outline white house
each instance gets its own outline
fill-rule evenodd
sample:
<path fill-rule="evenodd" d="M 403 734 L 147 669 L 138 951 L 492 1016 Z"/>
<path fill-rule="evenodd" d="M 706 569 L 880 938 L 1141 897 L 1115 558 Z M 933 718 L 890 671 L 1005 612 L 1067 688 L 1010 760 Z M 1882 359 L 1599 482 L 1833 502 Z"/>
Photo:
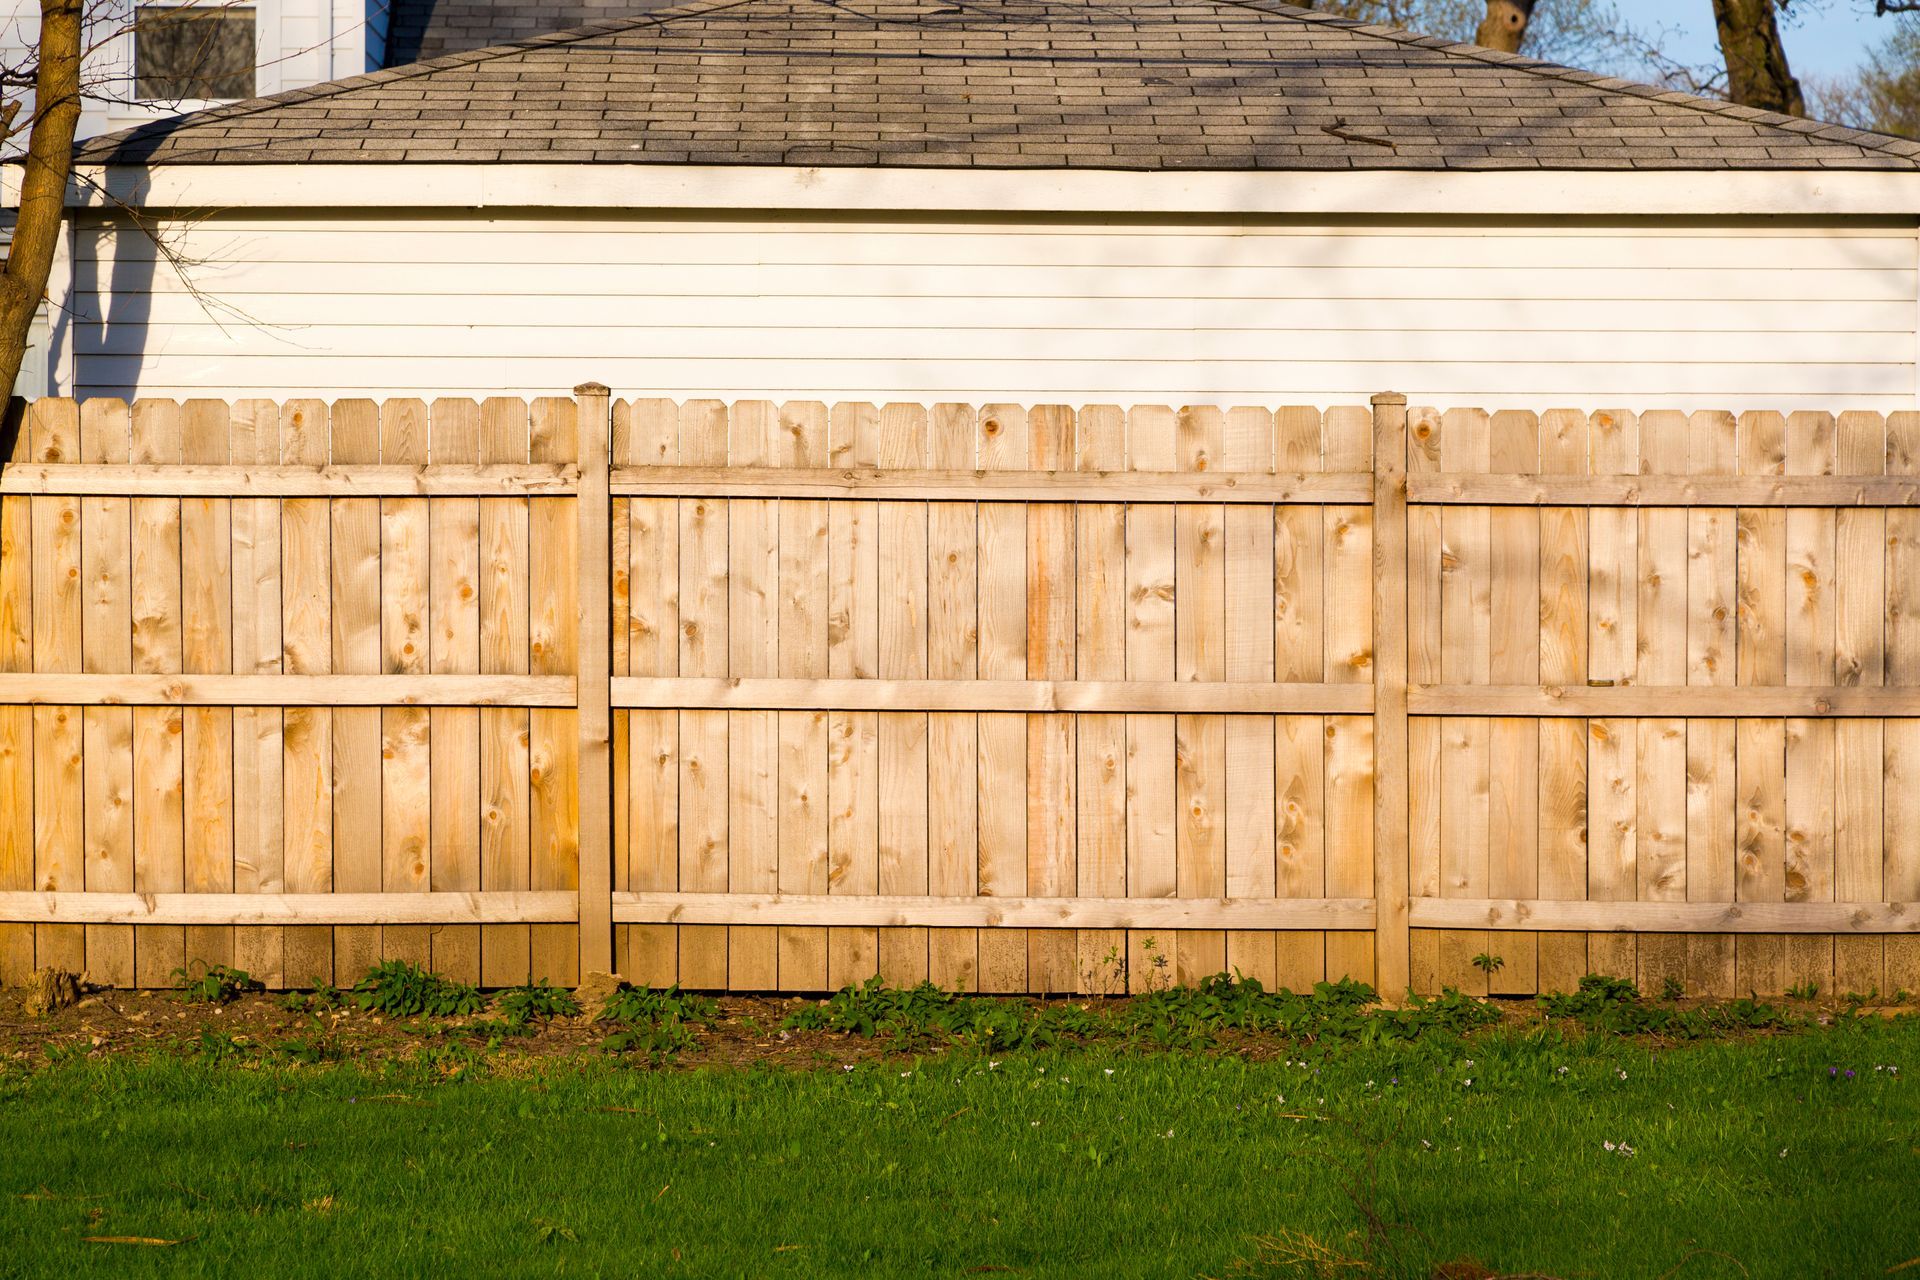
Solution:
<path fill-rule="evenodd" d="M 599 379 L 623 395 L 1052 402 L 1351 403 L 1389 387 L 1426 402 L 1482 406 L 1910 408 L 1920 365 L 1920 146 L 1253 0 L 705 0 L 196 113 L 95 140 L 79 159 L 113 199 L 76 191 L 67 323 L 56 337 L 53 387 L 82 396 L 528 394 Z"/>

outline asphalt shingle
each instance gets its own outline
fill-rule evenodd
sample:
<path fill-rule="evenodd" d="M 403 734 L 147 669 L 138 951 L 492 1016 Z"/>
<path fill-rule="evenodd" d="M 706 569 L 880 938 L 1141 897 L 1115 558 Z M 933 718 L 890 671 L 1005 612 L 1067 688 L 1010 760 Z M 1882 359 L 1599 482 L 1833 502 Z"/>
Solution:
<path fill-rule="evenodd" d="M 1798 120 L 1260 0 L 715 0 L 653 6 L 597 0 L 546 6 L 452 2 L 395 10 L 396 49 L 430 53 L 503 32 L 486 22 L 606 20 L 266 98 L 210 109 L 93 140 L 79 150 L 81 163 L 482 163 L 533 158 L 559 163 L 1272 170 L 1348 167 L 1422 169 L 1920 168 L 1920 143 Z M 428 10 L 434 23 L 408 36 L 407 14 Z"/>

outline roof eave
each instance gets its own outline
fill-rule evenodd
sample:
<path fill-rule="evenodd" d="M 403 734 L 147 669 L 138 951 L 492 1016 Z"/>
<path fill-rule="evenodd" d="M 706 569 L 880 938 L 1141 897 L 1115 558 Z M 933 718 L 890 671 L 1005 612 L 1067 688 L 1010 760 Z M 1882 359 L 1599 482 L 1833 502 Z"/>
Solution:
<path fill-rule="evenodd" d="M 885 212 L 1166 213 L 1178 214 L 1619 216 L 1624 215 L 1915 216 L 1920 209 L 1920 169 L 1583 170 L 1573 169 L 1438 170 L 1144 171 L 1099 169 L 629 165 L 617 164 L 285 164 L 84 166 L 68 197 L 72 208 L 207 209 L 265 208 L 414 209 L 758 209 Z M 0 204 L 17 204 L 19 168 L 9 164 L 0 175 Z"/>

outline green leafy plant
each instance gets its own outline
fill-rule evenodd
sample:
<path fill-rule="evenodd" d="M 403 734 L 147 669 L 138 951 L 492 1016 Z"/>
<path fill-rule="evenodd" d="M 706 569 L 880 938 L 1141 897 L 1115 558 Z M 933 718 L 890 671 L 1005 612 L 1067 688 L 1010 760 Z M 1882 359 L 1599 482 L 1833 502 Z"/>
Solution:
<path fill-rule="evenodd" d="M 1741 999 L 1693 1010 L 1682 1010 L 1643 1001 L 1637 987 L 1629 980 L 1591 973 L 1581 979 L 1576 992 L 1542 995 L 1537 1002 L 1549 1018 L 1567 1018 L 1592 1031 L 1614 1034 L 1654 1034 L 1689 1039 L 1726 1031 L 1782 1030 L 1801 1024 L 1801 1020 L 1776 1005 L 1751 999 Z"/>
<path fill-rule="evenodd" d="M 1785 994 L 1788 998 L 1806 1001 L 1817 999 L 1820 989 L 1818 982 L 1809 981 L 1804 983 L 1788 987 Z"/>
<path fill-rule="evenodd" d="M 1685 993 L 1684 983 L 1678 978 L 1668 975 L 1662 981 L 1661 999 L 1672 1001 L 1678 1000 L 1684 997 Z"/>
<path fill-rule="evenodd" d="M 350 989 L 354 1002 L 363 1010 L 394 1017 L 456 1017 L 479 1013 L 485 1006 L 485 1001 L 474 986 L 454 982 L 404 961 L 392 960 L 377 966 Z"/>
<path fill-rule="evenodd" d="M 346 1002 L 346 992 L 316 976 L 312 979 L 314 989 L 310 992 L 288 991 L 282 996 L 282 1007 L 291 1012 L 324 1012 L 339 1008 Z"/>
<path fill-rule="evenodd" d="M 495 998 L 495 1006 L 507 1022 L 516 1025 L 524 1025 L 537 1021 L 544 1023 L 556 1017 L 572 1017 L 581 1014 L 581 1006 L 571 991 L 553 985 L 545 979 L 500 991 Z"/>
<path fill-rule="evenodd" d="M 677 985 L 663 990 L 624 985 L 606 1000 L 597 1020 L 617 1027 L 601 1043 L 602 1050 L 615 1055 L 639 1054 L 659 1063 L 697 1045 L 695 1027 L 715 1025 L 719 1017 L 718 1003 L 706 997 L 681 991 Z"/>
<path fill-rule="evenodd" d="M 1504 967 L 1504 958 L 1483 951 L 1473 957 L 1471 963 L 1482 972 L 1490 976 Z"/>
<path fill-rule="evenodd" d="M 247 972 L 219 964 L 209 966 L 196 962 L 199 971 L 195 973 L 186 968 L 175 968 L 170 975 L 181 991 L 181 998 L 189 1003 L 202 1003 L 222 1005 L 232 1002 L 242 993 L 263 990 L 264 986 Z"/>

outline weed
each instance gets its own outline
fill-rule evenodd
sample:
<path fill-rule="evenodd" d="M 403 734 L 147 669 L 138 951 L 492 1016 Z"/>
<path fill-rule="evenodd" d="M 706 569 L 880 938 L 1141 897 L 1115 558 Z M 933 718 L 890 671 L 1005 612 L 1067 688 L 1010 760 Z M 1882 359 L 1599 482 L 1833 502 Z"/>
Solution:
<path fill-rule="evenodd" d="M 719 1016 L 718 1004 L 709 998 L 680 991 L 677 985 L 663 990 L 624 985 L 606 1000 L 598 1019 L 618 1027 L 601 1042 L 602 1051 L 617 1055 L 638 1054 L 658 1064 L 696 1046 L 695 1026 L 714 1026 Z"/>
<path fill-rule="evenodd" d="M 1126 988 L 1126 961 L 1118 946 L 1110 946 L 1107 952 L 1096 962 L 1090 962 L 1083 971 L 1084 989 L 1094 994 L 1109 996 L 1124 994 Z"/>
<path fill-rule="evenodd" d="M 400 1067 L 437 1081 L 447 1081 L 463 1079 L 486 1073 L 487 1062 L 484 1054 L 472 1046 L 458 1042 L 423 1045 Z"/>
<path fill-rule="evenodd" d="M 535 1030 L 528 1022 L 505 1018 L 473 1019 L 453 1025 L 431 1025 L 431 1034 L 454 1035 L 486 1041 L 490 1044 L 495 1044 L 507 1038 L 533 1035 Z"/>
<path fill-rule="evenodd" d="M 1637 988 L 1629 980 L 1590 973 L 1582 978 L 1575 993 L 1543 995 L 1537 1001 L 1548 1017 L 1573 1020 L 1588 1030 L 1616 1034 L 1652 1034 L 1692 1039 L 1718 1032 L 1786 1029 L 1800 1022 L 1777 1005 L 1745 998 L 1696 1010 L 1679 1010 L 1643 1002 Z"/>
<path fill-rule="evenodd" d="M 495 1006 L 508 1022 L 519 1026 L 537 1020 L 544 1023 L 556 1017 L 572 1017 L 581 1014 L 581 1006 L 571 991 L 553 985 L 546 979 L 503 990 L 495 996 Z"/>
<path fill-rule="evenodd" d="M 170 975 L 181 991 L 181 998 L 189 1003 L 228 1004 L 244 992 L 263 990 L 263 984 L 253 979 L 247 971 L 235 969 L 219 964 L 209 967 L 196 961 L 197 975 L 186 968 L 175 968 Z"/>
<path fill-rule="evenodd" d="M 286 1039 L 275 1046 L 275 1055 L 279 1060 L 292 1065 L 311 1066 L 340 1060 L 344 1056 L 340 1048 L 327 1037 L 322 1035 Z"/>
<path fill-rule="evenodd" d="M 1504 967 L 1504 958 L 1483 951 L 1473 957 L 1471 963 L 1483 973 L 1490 976 Z"/>
<path fill-rule="evenodd" d="M 313 988 L 312 992 L 287 991 L 282 998 L 282 1007 L 291 1012 L 323 1012 L 341 1008 L 346 1001 L 347 993 L 316 976 L 312 980 Z"/>
<path fill-rule="evenodd" d="M 1151 934 L 1142 940 L 1142 952 L 1149 970 L 1142 985 L 1149 991 L 1166 989 L 1173 985 L 1169 958 L 1158 949 L 1157 939 Z"/>
<path fill-rule="evenodd" d="M 479 1012 L 486 1004 L 474 986 L 457 983 L 403 961 L 391 960 L 376 967 L 350 990 L 360 1009 L 395 1017 L 425 1016 L 436 1017 L 466 1016 Z"/>
<path fill-rule="evenodd" d="M 673 1021 L 706 1026 L 715 1025 L 720 1012 L 714 1000 L 697 994 L 682 992 L 677 985 L 662 990 L 624 985 L 604 1003 L 598 1021 L 628 1024 L 646 1022 Z"/>
<path fill-rule="evenodd" d="M 1668 974 L 1662 981 L 1661 998 L 1668 1001 L 1676 1001 L 1684 997 L 1685 991 L 1684 982 Z"/>
<path fill-rule="evenodd" d="M 208 1064 L 219 1064 L 251 1056 L 252 1048 L 248 1043 L 228 1033 L 209 1029 L 201 1032 L 195 1039 L 188 1041 L 185 1047 L 191 1055 Z"/>
<path fill-rule="evenodd" d="M 1200 1049 L 1213 1045 L 1224 1032 L 1269 1033 L 1295 1039 L 1412 1040 L 1435 1030 L 1460 1034 L 1497 1020 L 1499 1014 L 1482 1002 L 1452 990 L 1431 999 L 1416 998 L 1405 1010 L 1377 1010 L 1373 988 L 1351 981 L 1318 984 L 1311 992 L 1267 991 L 1257 980 L 1219 974 L 1193 987 L 1160 986 L 1108 1010 L 1081 1003 L 1043 1004 L 962 997 L 927 984 L 904 990 L 884 988 L 877 978 L 844 989 L 826 1001 L 795 1010 L 783 1024 L 787 1029 L 826 1031 L 865 1037 L 885 1036 L 908 1048 L 943 1041 L 988 1052 L 1050 1047 L 1067 1043 L 1114 1040 L 1165 1049 Z"/>
<path fill-rule="evenodd" d="M 1785 992 L 1786 998 L 1806 1001 L 1811 1001 L 1817 998 L 1820 988 L 1817 982 L 1809 981 L 1804 983 L 1788 987 Z"/>

